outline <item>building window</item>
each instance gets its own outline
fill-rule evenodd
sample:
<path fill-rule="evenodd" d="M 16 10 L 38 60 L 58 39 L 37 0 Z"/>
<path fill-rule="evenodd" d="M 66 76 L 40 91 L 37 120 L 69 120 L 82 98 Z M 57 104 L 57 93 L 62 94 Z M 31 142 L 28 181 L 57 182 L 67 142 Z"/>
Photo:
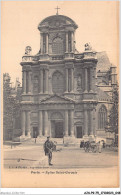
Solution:
<path fill-rule="evenodd" d="M 100 107 L 102 108 L 99 109 L 98 116 L 98 129 L 104 129 L 106 125 L 107 117 L 107 111 L 104 105 Z"/>
<path fill-rule="evenodd" d="M 52 45 L 52 53 L 55 54 L 62 55 L 64 52 L 63 40 L 59 37 L 58 37 L 54 39 Z"/>

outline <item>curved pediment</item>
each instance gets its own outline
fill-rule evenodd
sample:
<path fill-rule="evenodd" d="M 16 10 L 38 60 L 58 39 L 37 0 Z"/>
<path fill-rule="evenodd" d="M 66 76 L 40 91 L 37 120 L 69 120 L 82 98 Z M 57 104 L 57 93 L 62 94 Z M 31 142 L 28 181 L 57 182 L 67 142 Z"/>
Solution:
<path fill-rule="evenodd" d="M 78 27 L 76 23 L 70 18 L 66 16 L 62 15 L 54 15 L 50 16 L 41 21 L 38 27 L 39 31 L 41 29 L 39 28 L 46 27 L 54 27 L 64 26 L 68 25 L 66 26 L 70 25 L 74 27 L 76 29 Z"/>

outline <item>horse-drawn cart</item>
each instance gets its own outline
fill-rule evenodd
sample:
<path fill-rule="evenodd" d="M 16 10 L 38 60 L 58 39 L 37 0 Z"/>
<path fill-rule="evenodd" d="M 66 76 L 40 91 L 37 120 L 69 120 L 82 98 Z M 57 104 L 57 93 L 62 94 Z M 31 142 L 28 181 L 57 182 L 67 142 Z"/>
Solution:
<path fill-rule="evenodd" d="M 85 141 L 84 148 L 85 152 L 91 152 L 95 153 L 97 151 L 98 147 L 97 143 L 94 141 L 91 142 L 87 141 L 86 143 Z"/>

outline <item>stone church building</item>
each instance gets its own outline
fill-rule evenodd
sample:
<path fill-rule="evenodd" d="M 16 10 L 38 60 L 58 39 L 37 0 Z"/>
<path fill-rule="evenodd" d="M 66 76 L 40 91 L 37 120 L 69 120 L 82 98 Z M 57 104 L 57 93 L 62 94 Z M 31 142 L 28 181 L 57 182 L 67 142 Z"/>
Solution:
<path fill-rule="evenodd" d="M 97 136 L 101 137 L 105 137 L 105 126 L 108 119 L 108 114 L 112 104 L 111 102 L 112 94 L 111 95 L 112 87 L 116 85 L 116 67 L 112 66 L 105 52 L 97 52 L 93 50 L 90 44 L 86 44 L 83 52 L 77 51 L 75 37 L 78 26 L 72 19 L 66 16 L 55 14 L 57 15 L 50 16 L 41 21 L 37 28 L 40 32 L 40 50 L 36 55 L 32 55 L 32 50 L 30 46 L 27 46 L 25 50 L 25 54 L 22 58 L 21 66 L 22 68 L 22 84 L 21 107 L 21 126 L 22 136 L 20 137 L 27 138 L 44 137 L 50 135 L 51 138 L 63 138 L 63 137 L 71 142 L 72 139 L 91 137 Z"/>

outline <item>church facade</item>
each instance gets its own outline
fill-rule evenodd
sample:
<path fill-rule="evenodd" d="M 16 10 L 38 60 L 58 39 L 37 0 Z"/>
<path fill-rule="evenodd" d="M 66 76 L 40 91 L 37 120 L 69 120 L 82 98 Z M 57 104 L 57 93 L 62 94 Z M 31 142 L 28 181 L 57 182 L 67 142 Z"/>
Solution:
<path fill-rule="evenodd" d="M 40 32 L 40 51 L 35 55 L 31 54 L 32 50 L 30 46 L 26 46 L 25 54 L 22 58 L 21 67 L 22 65 L 22 84 L 21 107 L 21 125 L 22 137 L 25 138 L 44 137 L 48 135 L 53 138 L 62 138 L 64 137 L 69 140 L 79 138 L 85 138 L 97 136 L 105 137 L 105 127 L 111 105 L 111 94 L 112 88 L 116 83 L 116 68 L 111 65 L 105 52 L 97 52 L 93 50 L 89 43 L 85 44 L 85 48 L 84 52 L 78 52 L 76 48 L 75 35 L 76 30 L 78 27 L 76 23 L 71 19 L 69 17 L 57 14 L 46 18 L 39 24 L 38 29 Z"/>

